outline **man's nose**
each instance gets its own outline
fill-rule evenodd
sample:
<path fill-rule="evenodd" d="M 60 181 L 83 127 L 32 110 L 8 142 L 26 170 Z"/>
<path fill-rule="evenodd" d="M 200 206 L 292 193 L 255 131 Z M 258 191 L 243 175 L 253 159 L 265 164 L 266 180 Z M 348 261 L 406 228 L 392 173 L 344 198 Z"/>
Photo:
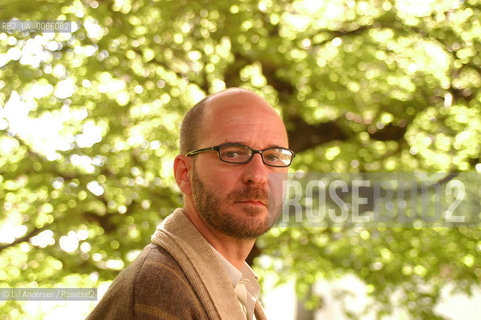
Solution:
<path fill-rule="evenodd" d="M 268 175 L 269 171 L 268 166 L 264 164 L 262 159 L 261 154 L 255 154 L 252 158 L 246 165 L 246 166 L 243 178 L 244 179 L 244 183 L 249 184 L 257 184 L 259 185 L 266 184 L 268 180 Z"/>

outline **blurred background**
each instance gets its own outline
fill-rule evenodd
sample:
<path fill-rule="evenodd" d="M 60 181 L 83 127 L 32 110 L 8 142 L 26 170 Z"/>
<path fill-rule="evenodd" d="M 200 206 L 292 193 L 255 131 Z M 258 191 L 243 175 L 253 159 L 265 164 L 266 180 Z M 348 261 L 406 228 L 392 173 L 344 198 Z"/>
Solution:
<path fill-rule="evenodd" d="M 183 114 L 206 95 L 233 86 L 248 88 L 265 97 L 281 114 L 288 129 L 291 147 L 297 154 L 291 172 L 481 172 L 481 0 L 323 0 L 257 0 L 223 1 L 195 0 L 36 1 L 0 0 L 0 20 L 72 20 L 72 33 L 0 32 L 0 287 L 64 287 L 99 288 L 100 296 L 114 277 L 132 261 L 149 240 L 157 224 L 182 203 L 172 175 L 172 162 L 178 151 L 178 130 Z M 481 268 L 481 228 L 472 226 L 448 228 L 374 226 L 313 228 L 308 226 L 293 228 L 274 228 L 259 240 L 250 259 L 262 282 L 264 302 L 271 319 L 479 319 Z M 0 302 L 0 319 L 83 319 L 96 302 Z"/>

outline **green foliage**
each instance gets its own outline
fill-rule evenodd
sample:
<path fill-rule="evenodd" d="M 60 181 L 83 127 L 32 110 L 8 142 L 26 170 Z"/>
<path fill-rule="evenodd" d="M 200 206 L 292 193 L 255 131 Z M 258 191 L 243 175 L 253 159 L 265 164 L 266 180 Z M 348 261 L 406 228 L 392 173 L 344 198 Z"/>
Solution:
<path fill-rule="evenodd" d="M 202 96 L 234 85 L 258 91 L 282 113 L 289 132 L 292 148 L 298 153 L 293 169 L 315 172 L 345 172 L 480 171 L 481 5 L 477 0 L 453 1 L 307 1 L 295 0 L 193 1 L 78 1 L 0 2 L 0 20 L 21 19 L 27 20 L 68 19 L 78 24 L 72 33 L 0 33 L 0 287 L 58 286 L 73 274 L 93 282 L 112 279 L 148 241 L 157 223 L 182 202 L 172 177 L 172 162 L 177 152 L 178 127 L 182 116 Z M 352 272 L 365 282 L 379 316 L 390 312 L 395 304 L 405 307 L 414 319 L 439 319 L 432 311 L 445 284 L 454 283 L 459 290 L 467 292 L 481 280 L 481 231 L 477 228 L 391 228 L 383 226 L 370 228 L 337 228 L 274 229 L 258 243 L 264 255 L 272 257 L 261 272 L 266 278 L 275 274 L 280 280 L 296 276 L 299 291 L 306 293 L 317 279 L 332 279 Z M 21 304 L 3 303 L 2 308 L 13 319 Z"/>

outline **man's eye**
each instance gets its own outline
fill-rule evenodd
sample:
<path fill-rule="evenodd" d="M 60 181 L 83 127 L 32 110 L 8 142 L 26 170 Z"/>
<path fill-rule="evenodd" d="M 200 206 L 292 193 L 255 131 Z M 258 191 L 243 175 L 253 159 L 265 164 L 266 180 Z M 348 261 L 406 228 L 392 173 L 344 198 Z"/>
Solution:
<path fill-rule="evenodd" d="M 264 157 L 266 161 L 274 162 L 280 160 L 280 157 L 278 155 L 274 154 L 268 154 L 270 155 L 265 155 Z"/>
<path fill-rule="evenodd" d="M 229 159 L 236 158 L 237 158 L 241 156 L 241 155 L 242 154 L 237 151 L 226 151 L 228 152 L 224 152 L 222 156 L 225 158 L 231 158 Z"/>

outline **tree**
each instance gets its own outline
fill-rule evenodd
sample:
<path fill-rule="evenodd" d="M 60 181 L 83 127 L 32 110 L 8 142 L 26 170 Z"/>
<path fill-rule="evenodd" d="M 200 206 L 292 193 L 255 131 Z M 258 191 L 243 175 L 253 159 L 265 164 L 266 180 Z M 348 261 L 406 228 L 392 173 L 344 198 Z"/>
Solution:
<path fill-rule="evenodd" d="M 19 0 L 2 5 L 0 20 L 71 20 L 77 25 L 71 33 L 0 33 L 0 165 L 0 222 L 0 283 L 1 287 L 55 286 L 65 282 L 94 287 L 97 281 L 112 279 L 147 242 L 156 225 L 181 202 L 170 171 L 177 148 L 178 126 L 184 113 L 204 95 L 235 85 L 255 90 L 279 109 L 287 125 L 292 149 L 298 153 L 292 169 L 314 172 L 451 172 L 480 171 L 481 120 L 479 87 L 481 83 L 480 0 L 423 2 L 397 1 L 265 1 L 117 1 L 113 2 L 87 1 L 40 2 L 34 6 Z M 368 228 L 276 228 L 258 242 L 258 248 L 271 262 L 255 260 L 264 276 L 279 274 L 279 280 L 295 275 L 299 292 L 307 293 L 315 280 L 353 273 L 365 282 L 376 303 L 374 308 L 380 317 L 393 309 L 392 294 L 399 296 L 397 303 L 406 308 L 415 319 L 438 319 L 432 310 L 445 283 L 454 283 L 458 289 L 468 293 L 481 280 L 480 227 L 438 228 L 400 228 L 376 226 Z M 9 302 L 3 306 L 12 315 L 23 306 Z M 311 300 L 313 306 L 321 299 L 314 295 Z"/>

